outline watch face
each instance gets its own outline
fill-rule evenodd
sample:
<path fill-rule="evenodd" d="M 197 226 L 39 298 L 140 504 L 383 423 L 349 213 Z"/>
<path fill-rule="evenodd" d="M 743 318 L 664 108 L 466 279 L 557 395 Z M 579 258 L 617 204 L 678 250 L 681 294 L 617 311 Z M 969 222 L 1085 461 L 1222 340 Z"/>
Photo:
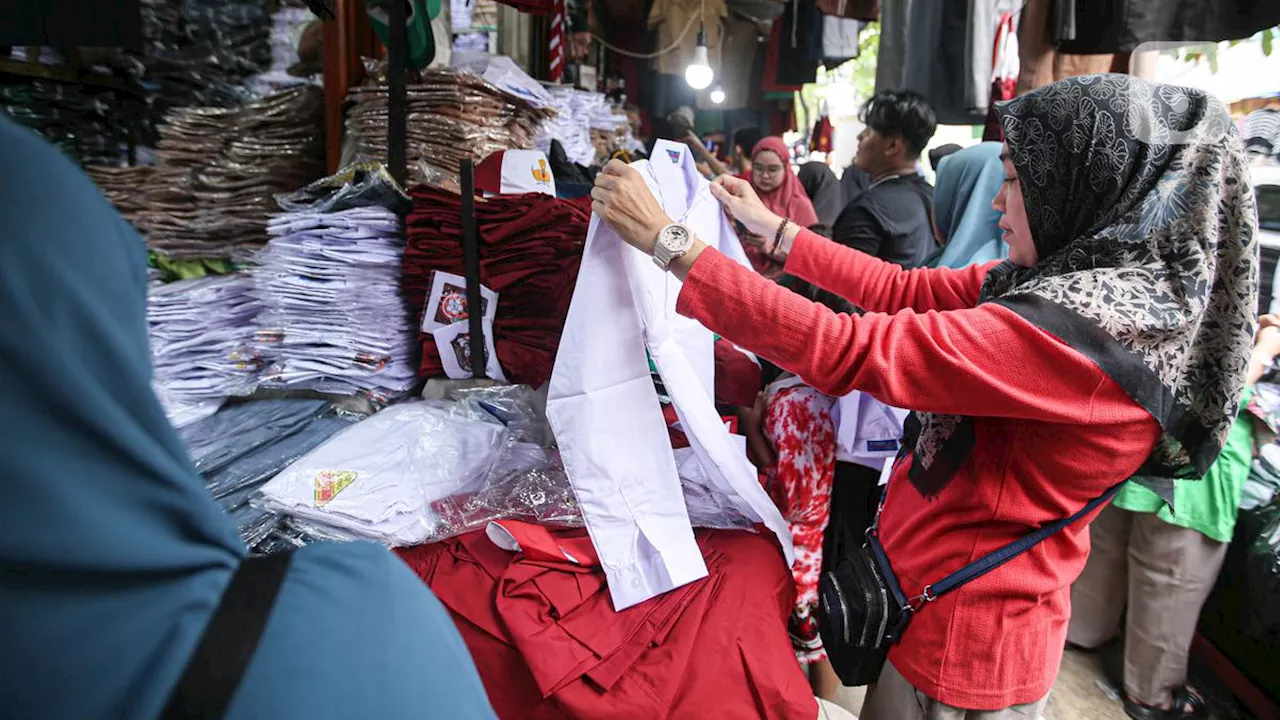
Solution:
<path fill-rule="evenodd" d="M 693 237 L 688 228 L 682 225 L 674 224 L 665 229 L 661 236 L 661 241 L 664 247 L 674 252 L 681 252 L 687 250 L 692 243 Z"/>

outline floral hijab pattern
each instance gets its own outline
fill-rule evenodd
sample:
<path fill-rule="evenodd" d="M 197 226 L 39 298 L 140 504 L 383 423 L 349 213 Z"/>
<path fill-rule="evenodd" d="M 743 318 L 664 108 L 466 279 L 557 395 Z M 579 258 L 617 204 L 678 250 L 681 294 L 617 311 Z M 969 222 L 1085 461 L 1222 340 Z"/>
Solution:
<path fill-rule="evenodd" d="M 1155 84 L 1122 75 L 1093 75 L 1062 80 L 995 107 L 1022 190 L 1040 262 L 1028 269 L 1007 262 L 989 271 L 979 302 L 998 302 L 1090 358 L 1161 424 L 1164 435 L 1137 478 L 1172 503 L 1172 479 L 1201 477 L 1216 459 L 1239 408 L 1255 326 L 1258 279 L 1256 215 L 1241 143 L 1228 113 L 1218 99 L 1198 90 Z M 922 414 L 908 425 L 915 457 L 908 475 L 925 496 L 935 496 L 967 457 L 974 438 L 971 419 Z"/>

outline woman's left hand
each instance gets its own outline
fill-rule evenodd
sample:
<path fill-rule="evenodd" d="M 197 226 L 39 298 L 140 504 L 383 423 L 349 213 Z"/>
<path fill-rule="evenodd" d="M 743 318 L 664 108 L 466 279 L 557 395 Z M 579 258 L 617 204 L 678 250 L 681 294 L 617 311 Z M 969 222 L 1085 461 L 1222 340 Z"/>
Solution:
<path fill-rule="evenodd" d="M 627 243 L 647 254 L 652 254 L 657 236 L 662 229 L 672 222 L 651 192 L 639 172 L 619 160 L 611 160 L 598 174 L 591 194 L 593 212 L 601 217 Z"/>

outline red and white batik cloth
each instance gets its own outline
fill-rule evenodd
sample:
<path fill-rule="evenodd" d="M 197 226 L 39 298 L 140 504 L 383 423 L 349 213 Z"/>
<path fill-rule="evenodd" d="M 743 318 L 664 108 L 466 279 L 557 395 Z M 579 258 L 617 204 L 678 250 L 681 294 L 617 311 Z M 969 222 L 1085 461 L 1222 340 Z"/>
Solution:
<path fill-rule="evenodd" d="M 821 571 L 823 539 L 830 515 L 830 499 L 836 459 L 836 431 L 831 412 L 834 399 L 800 383 L 796 377 L 774 382 L 767 390 L 767 405 L 763 425 L 764 434 L 774 450 L 776 464 L 764 470 L 769 493 L 789 525 L 792 534 L 796 559 L 792 569 L 796 590 L 796 599 L 789 625 L 793 646 L 800 663 L 809 664 L 825 657 L 814 614 L 818 603 L 818 585 Z"/>

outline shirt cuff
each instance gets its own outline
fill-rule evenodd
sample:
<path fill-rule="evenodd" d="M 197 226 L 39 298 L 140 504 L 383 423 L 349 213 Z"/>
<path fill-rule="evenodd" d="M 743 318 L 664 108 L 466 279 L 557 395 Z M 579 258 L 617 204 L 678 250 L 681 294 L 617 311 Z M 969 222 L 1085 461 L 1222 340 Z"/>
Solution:
<path fill-rule="evenodd" d="M 814 272 L 821 263 L 818 252 L 815 252 L 815 246 L 820 243 L 829 241 L 813 232 L 802 227 L 794 239 L 784 267 L 784 272 L 807 280 L 812 277 Z"/>

